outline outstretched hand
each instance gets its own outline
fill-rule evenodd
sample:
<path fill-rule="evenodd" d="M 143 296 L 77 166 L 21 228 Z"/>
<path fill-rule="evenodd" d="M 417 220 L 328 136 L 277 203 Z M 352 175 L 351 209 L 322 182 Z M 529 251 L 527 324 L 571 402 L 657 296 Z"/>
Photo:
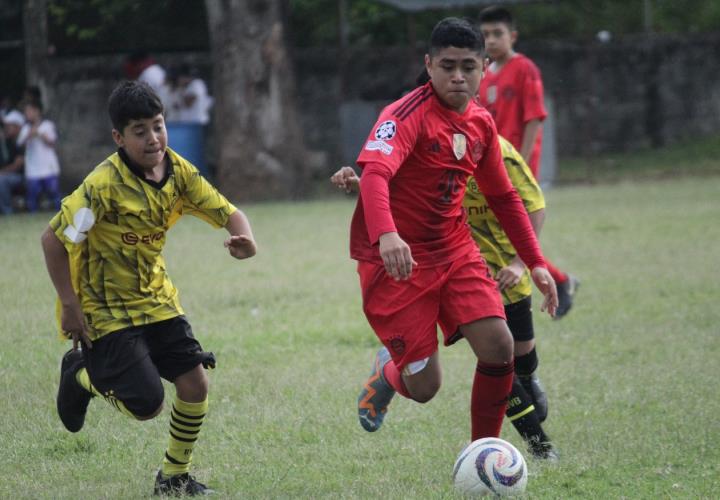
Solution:
<path fill-rule="evenodd" d="M 558 303 L 558 298 L 556 284 L 546 267 L 536 267 L 531 271 L 531 276 L 535 284 L 544 296 L 544 300 L 540 311 L 547 311 L 550 316 L 554 318 Z"/>
<path fill-rule="evenodd" d="M 332 184 L 340 189 L 344 189 L 348 193 L 359 191 L 359 185 L 360 179 L 352 168 L 348 166 L 343 166 L 335 173 L 330 178 Z"/>
<path fill-rule="evenodd" d="M 224 245 L 229 251 L 230 255 L 238 259 L 245 259 L 254 256 L 257 250 L 253 239 L 245 235 L 241 234 L 242 235 L 233 235 L 224 241 Z"/>

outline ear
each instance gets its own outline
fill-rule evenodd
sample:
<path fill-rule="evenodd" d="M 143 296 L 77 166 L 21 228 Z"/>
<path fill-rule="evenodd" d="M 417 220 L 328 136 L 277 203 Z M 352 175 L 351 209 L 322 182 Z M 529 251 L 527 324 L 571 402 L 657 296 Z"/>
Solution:
<path fill-rule="evenodd" d="M 429 72 L 427 73 L 431 75 L 430 69 L 431 67 L 431 58 L 429 54 L 425 54 L 424 61 L 426 70 Z"/>
<path fill-rule="evenodd" d="M 117 130 L 113 128 L 112 131 L 112 137 L 117 146 L 121 148 L 124 147 L 124 139 L 121 133 Z"/>
<path fill-rule="evenodd" d="M 514 45 L 516 42 L 518 38 L 518 32 L 515 30 L 514 30 L 510 32 L 510 37 L 511 45 Z"/>

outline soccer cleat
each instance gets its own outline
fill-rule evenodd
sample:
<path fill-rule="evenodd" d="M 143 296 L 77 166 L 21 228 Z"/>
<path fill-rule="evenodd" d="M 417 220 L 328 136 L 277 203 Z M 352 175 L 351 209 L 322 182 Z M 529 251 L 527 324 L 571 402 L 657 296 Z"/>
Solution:
<path fill-rule="evenodd" d="M 548 402 L 546 393 L 536 373 L 532 373 L 531 375 L 518 376 L 520 383 L 532 400 L 540 423 L 544 422 L 546 420 L 548 413 Z"/>
<path fill-rule="evenodd" d="M 573 304 L 574 297 L 580 285 L 580 280 L 569 274 L 568 278 L 565 282 L 557 284 L 558 300 L 558 306 L 555 313 L 554 319 L 558 320 L 565 316 L 570 310 Z"/>
<path fill-rule="evenodd" d="M 80 386 L 76 379 L 76 374 L 84 365 L 82 351 L 71 349 L 63 356 L 61 364 L 61 374 L 59 387 L 56 401 L 58 414 L 62 422 L 68 431 L 73 432 L 77 432 L 83 427 L 86 413 L 89 402 L 93 395 Z"/>
<path fill-rule="evenodd" d="M 559 462 L 559 454 L 555 447 L 553 446 L 551 442 L 547 441 L 545 442 L 533 442 L 529 443 L 528 451 L 534 458 L 539 459 L 545 460 L 549 462 Z"/>
<path fill-rule="evenodd" d="M 187 473 L 163 478 L 161 471 L 158 471 L 155 481 L 154 491 L 154 495 L 173 496 L 193 496 L 210 495 L 216 492 L 205 485 L 195 480 L 195 478 Z"/>
<path fill-rule="evenodd" d="M 377 353 L 371 374 L 365 383 L 358 398 L 358 415 L 360 423 L 365 430 L 369 432 L 374 432 L 378 430 L 382 424 L 384 418 L 389 404 L 396 391 L 386 382 L 383 372 L 383 368 L 391 358 L 390 354 L 386 347 L 382 347 Z"/>

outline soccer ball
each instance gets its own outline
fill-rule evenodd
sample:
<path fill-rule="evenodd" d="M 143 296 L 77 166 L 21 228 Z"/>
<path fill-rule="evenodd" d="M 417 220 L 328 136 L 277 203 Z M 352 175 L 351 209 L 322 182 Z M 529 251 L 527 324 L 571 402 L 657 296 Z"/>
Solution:
<path fill-rule="evenodd" d="M 527 483 L 527 469 L 525 461 L 521 453 L 510 443 L 498 438 L 483 438 L 470 443 L 460 454 L 454 465 L 453 474 L 453 479 L 456 489 L 466 495 L 479 496 L 485 495 L 508 496 L 519 494 L 524 491 Z"/>

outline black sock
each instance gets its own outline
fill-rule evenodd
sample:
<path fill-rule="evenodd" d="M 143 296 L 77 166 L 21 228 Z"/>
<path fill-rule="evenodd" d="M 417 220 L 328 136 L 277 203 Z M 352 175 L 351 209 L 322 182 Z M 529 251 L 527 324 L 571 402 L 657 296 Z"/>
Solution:
<path fill-rule="evenodd" d="M 532 446 L 549 441 L 548 437 L 543 430 L 537 414 L 533 405 L 532 400 L 520 383 L 518 377 L 514 376 L 512 388 L 509 398 L 506 415 L 521 436 Z"/>

